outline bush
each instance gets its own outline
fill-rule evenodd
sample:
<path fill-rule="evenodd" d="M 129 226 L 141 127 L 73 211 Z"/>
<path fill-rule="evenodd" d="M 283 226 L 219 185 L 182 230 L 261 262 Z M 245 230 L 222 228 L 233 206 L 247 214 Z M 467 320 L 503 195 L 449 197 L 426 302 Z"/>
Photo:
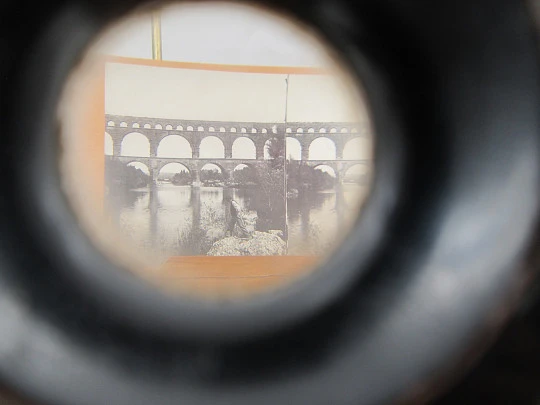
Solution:
<path fill-rule="evenodd" d="M 141 170 L 118 161 L 110 159 L 107 159 L 105 163 L 105 178 L 106 184 L 109 189 L 116 188 L 133 189 L 148 186 L 151 180 L 149 175 L 145 173 Z"/>
<path fill-rule="evenodd" d="M 302 191 L 307 190 L 318 191 L 331 188 L 335 185 L 336 179 L 329 174 L 320 170 L 307 165 L 304 162 L 291 160 L 292 161 L 287 161 L 287 188 L 289 191 L 294 190 Z"/>
<path fill-rule="evenodd" d="M 172 177 L 171 182 L 175 185 L 190 185 L 192 182 L 191 176 L 189 172 L 185 171 L 180 171 L 182 172 L 177 173 Z"/>

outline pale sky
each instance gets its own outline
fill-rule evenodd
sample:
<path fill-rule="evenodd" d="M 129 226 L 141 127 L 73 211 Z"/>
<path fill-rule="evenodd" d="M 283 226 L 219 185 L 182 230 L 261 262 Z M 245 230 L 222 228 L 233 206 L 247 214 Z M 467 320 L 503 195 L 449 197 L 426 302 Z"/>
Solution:
<path fill-rule="evenodd" d="M 162 51 L 164 60 L 228 64 L 279 66 L 326 66 L 327 58 L 323 47 L 310 36 L 298 29 L 289 21 L 276 15 L 263 12 L 252 7 L 231 3 L 213 2 L 201 2 L 188 4 L 179 4 L 167 7 L 162 12 Z M 99 46 L 101 51 L 112 55 L 150 59 L 152 55 L 151 22 L 149 15 L 142 15 L 125 21 L 114 28 L 115 32 Z"/>
<path fill-rule="evenodd" d="M 326 75 L 253 74 L 154 67 L 109 63 L 106 70 L 106 114 L 162 118 L 226 121 L 269 122 L 315 122 L 366 122 L 368 118 L 360 95 L 351 91 L 352 86 L 341 74 Z M 247 65 L 328 67 L 334 66 L 320 43 L 281 17 L 246 6 L 230 3 L 202 3 L 170 6 L 162 12 L 163 60 Z M 98 45 L 98 51 L 113 55 L 151 59 L 151 31 L 150 16 L 144 15 L 127 20 L 110 31 Z M 171 136 L 164 139 L 158 150 L 158 157 L 191 157 L 192 151 L 186 139 L 179 136 Z M 149 143 L 141 134 L 130 134 L 124 140 L 120 153 L 126 156 L 149 156 Z M 319 160 L 335 160 L 336 152 L 333 143 L 326 138 L 319 138 L 310 146 L 309 158 Z M 224 157 L 223 144 L 216 138 L 205 138 L 200 149 L 201 158 Z M 346 149 L 344 159 L 360 159 L 371 156 L 371 145 L 365 140 L 359 140 Z M 255 158 L 255 148 L 252 141 L 241 137 L 233 146 L 233 158 Z M 286 145 L 288 158 L 300 159 L 300 145 L 293 139 L 288 137 Z M 105 153 L 112 154 L 112 142 L 106 134 Z"/>

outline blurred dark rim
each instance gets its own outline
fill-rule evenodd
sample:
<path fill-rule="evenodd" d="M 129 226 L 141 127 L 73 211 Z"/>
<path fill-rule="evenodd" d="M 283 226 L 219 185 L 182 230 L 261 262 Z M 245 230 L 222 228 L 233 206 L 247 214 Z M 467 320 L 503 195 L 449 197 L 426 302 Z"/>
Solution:
<path fill-rule="evenodd" d="M 1 199 L 11 216 L 1 219 L 11 233 L 0 253 L 1 300 L 0 375 L 12 386 L 49 404 L 205 404 L 272 405 L 278 403 L 317 404 L 377 404 L 400 398 L 413 387 L 420 390 L 442 369 L 456 362 L 481 332 L 500 326 L 505 316 L 492 312 L 517 296 L 526 276 L 526 259 L 537 221 L 540 153 L 538 111 L 540 103 L 537 56 L 530 23 L 522 3 L 511 0 L 446 0 L 403 4 L 393 0 L 366 0 L 354 9 L 348 2 L 266 3 L 295 14 L 320 29 L 362 81 L 370 102 L 377 140 L 374 189 L 354 232 L 320 272 L 277 294 L 267 295 L 238 306 L 219 308 L 190 301 L 168 298 L 113 266 L 95 249 L 78 226 L 60 189 L 57 161 L 58 123 L 54 120 L 61 87 L 89 41 L 107 22 L 126 13 L 134 3 L 123 2 L 75 4 L 66 9 L 58 6 L 55 20 L 39 42 L 34 36 L 31 55 L 11 92 L 18 97 L 10 129 L 14 136 L 13 157 L 4 168 L 14 176 L 14 194 Z"/>
<path fill-rule="evenodd" d="M 336 254 L 324 264 L 324 269 L 284 289 L 234 304 L 218 305 L 181 296 L 171 297 L 125 271 L 115 268 L 91 243 L 77 224 L 77 220 L 60 189 L 59 156 L 58 140 L 61 123 L 55 119 L 58 102 L 64 79 L 79 60 L 86 45 L 100 32 L 107 21 L 94 21 L 82 12 L 71 8 L 53 24 L 29 64 L 31 71 L 27 74 L 26 94 L 29 100 L 39 87 L 44 97 L 29 103 L 24 101 L 25 116 L 40 114 L 40 119 L 29 121 L 23 132 L 35 136 L 30 145 L 26 146 L 26 160 L 21 173 L 26 194 L 30 192 L 23 207 L 32 224 L 39 220 L 34 236 L 36 244 L 54 263 L 58 277 L 100 310 L 121 321 L 147 333 L 168 338 L 172 336 L 214 340 L 239 339 L 282 328 L 316 312 L 350 288 L 364 271 L 376 248 L 380 243 L 396 202 L 399 179 L 403 174 L 401 140 L 396 126 L 382 117 L 397 116 L 390 111 L 389 101 L 379 97 L 381 85 L 367 60 L 358 53 L 344 54 L 344 58 L 360 77 L 369 76 L 371 80 L 366 85 L 368 94 L 377 94 L 377 105 L 373 106 L 377 131 L 375 166 L 375 186 L 356 228 Z M 352 47 L 344 38 L 340 38 L 339 47 Z M 45 83 L 40 79 L 44 73 L 55 80 Z M 27 190 L 28 180 L 33 187 Z"/>

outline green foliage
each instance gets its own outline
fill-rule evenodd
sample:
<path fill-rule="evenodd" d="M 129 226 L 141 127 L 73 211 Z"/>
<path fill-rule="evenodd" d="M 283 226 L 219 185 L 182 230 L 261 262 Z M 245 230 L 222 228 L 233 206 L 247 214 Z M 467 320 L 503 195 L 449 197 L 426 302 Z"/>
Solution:
<path fill-rule="evenodd" d="M 233 181 L 241 186 L 251 186 L 256 184 L 258 180 L 257 177 L 257 172 L 253 168 L 246 166 L 233 172 Z"/>
<path fill-rule="evenodd" d="M 192 182 L 191 174 L 189 172 L 185 171 L 180 171 L 182 172 L 177 173 L 172 177 L 171 182 L 175 185 L 190 185 Z"/>
<path fill-rule="evenodd" d="M 116 188 L 133 189 L 147 186 L 150 182 L 150 176 L 145 173 L 141 170 L 118 161 L 110 159 L 107 159 L 105 163 L 105 178 L 106 184 L 109 188 Z"/>
<path fill-rule="evenodd" d="M 200 174 L 200 178 L 201 182 L 205 185 L 210 185 L 221 184 L 222 186 L 223 179 L 223 175 L 219 170 L 215 169 L 210 169 L 212 170 L 201 170 Z"/>
<path fill-rule="evenodd" d="M 218 230 L 224 233 L 217 236 L 219 238 L 224 236 L 225 222 L 225 213 L 205 203 L 201 208 L 201 214 L 200 223 L 195 227 L 178 231 L 178 239 L 177 243 L 182 255 L 205 255 L 209 251 L 216 239 L 216 235 L 212 235 L 208 230 Z"/>
<path fill-rule="evenodd" d="M 211 169 L 213 170 L 202 170 L 200 173 L 200 177 L 201 181 L 214 180 L 220 180 L 224 177 L 223 176 L 221 172 L 215 169 Z"/>
<path fill-rule="evenodd" d="M 259 200 L 257 205 L 262 208 L 258 209 L 259 220 L 259 225 L 261 230 L 276 229 L 277 223 L 277 229 L 286 230 L 285 221 L 285 175 L 283 166 L 274 166 L 272 161 L 268 161 L 267 167 L 263 167 L 258 170 L 258 184 L 261 188 L 261 192 L 257 194 Z"/>
<path fill-rule="evenodd" d="M 295 189 L 299 191 L 318 191 L 332 188 L 335 184 L 336 180 L 333 176 L 321 170 L 308 166 L 304 161 L 298 161 L 290 160 L 286 162 L 287 168 L 287 184 L 288 190 Z"/>
<path fill-rule="evenodd" d="M 283 165 L 285 161 L 285 154 L 286 150 L 285 145 L 285 139 L 283 138 L 273 137 L 268 140 L 265 145 L 265 149 L 269 158 L 270 164 L 271 162 L 272 167 L 276 168 Z"/>

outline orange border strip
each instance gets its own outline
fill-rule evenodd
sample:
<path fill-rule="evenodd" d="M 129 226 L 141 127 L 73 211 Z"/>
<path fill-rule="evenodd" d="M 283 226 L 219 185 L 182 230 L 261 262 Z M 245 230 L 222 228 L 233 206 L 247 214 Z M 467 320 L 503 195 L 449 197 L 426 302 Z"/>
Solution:
<path fill-rule="evenodd" d="M 212 64 L 208 63 L 185 62 L 169 61 L 125 57 L 117 56 L 105 56 L 105 62 L 110 63 L 129 64 L 133 65 L 185 69 L 216 71 L 248 73 L 273 74 L 287 74 L 310 75 L 327 75 L 332 72 L 328 69 L 309 67 L 264 66 L 244 65 Z"/>

